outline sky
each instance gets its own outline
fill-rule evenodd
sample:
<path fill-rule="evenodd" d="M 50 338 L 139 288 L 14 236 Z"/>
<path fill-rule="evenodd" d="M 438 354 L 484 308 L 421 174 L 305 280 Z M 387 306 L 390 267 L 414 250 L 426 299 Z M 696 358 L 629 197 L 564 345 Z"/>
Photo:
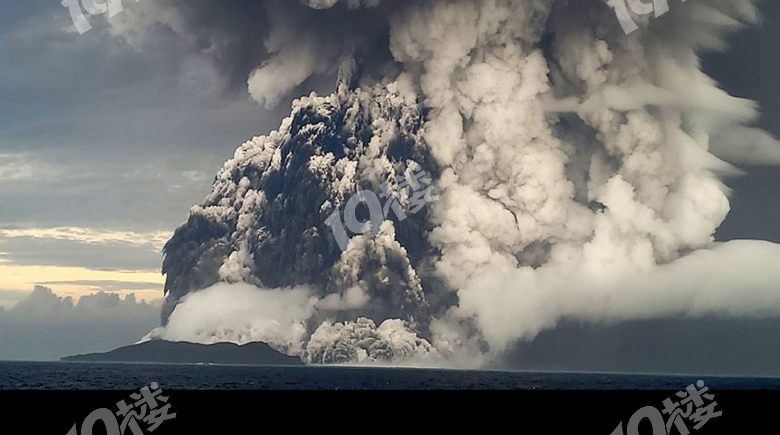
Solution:
<path fill-rule="evenodd" d="M 212 65 L 197 57 L 174 63 L 177 46 L 163 43 L 143 53 L 97 30 L 81 35 L 73 31 L 67 10 L 55 2 L 3 2 L 0 19 L 0 201 L 3 205 L 0 217 L 0 305 L 8 308 L 33 290 L 35 284 L 47 285 L 59 295 L 79 297 L 97 290 L 116 291 L 132 290 L 145 300 L 161 298 L 161 248 L 173 230 L 187 218 L 189 208 L 203 199 L 217 170 L 240 143 L 278 124 L 279 116 L 255 104 L 243 93 L 227 89 L 214 74 Z"/>
<path fill-rule="evenodd" d="M 95 29 L 81 36 L 75 31 L 66 9 L 55 1 L 3 2 L 0 6 L 0 310 L 0 359 L 51 359 L 70 353 L 109 349 L 119 343 L 131 342 L 159 323 L 159 300 L 162 296 L 161 249 L 167 239 L 209 191 L 215 173 L 242 142 L 274 129 L 289 111 L 290 98 L 268 108 L 252 100 L 245 86 L 235 86 L 212 59 L 193 50 L 182 39 L 160 31 L 139 48 L 109 34 L 96 17 Z M 780 137 L 780 85 L 779 28 L 772 23 L 780 22 L 780 5 L 769 0 L 761 5 L 765 16 L 763 24 L 732 37 L 732 50 L 705 57 L 704 69 L 733 94 L 759 101 L 763 114 L 759 126 Z M 744 175 L 726 180 L 733 191 L 731 213 L 716 235 L 719 240 L 758 239 L 780 242 L 780 227 L 776 217 L 780 211 L 780 170 L 775 167 L 744 167 Z M 57 326 L 83 338 L 64 347 L 49 346 L 60 338 L 42 339 L 54 311 L 62 320 Z M 311 89 L 328 90 L 329 78 L 318 77 L 303 83 L 293 95 L 307 94 Z M 89 306 L 111 306 L 122 320 L 113 322 Z M 92 339 L 96 325 L 103 325 L 101 340 Z M 29 337 L 25 339 L 11 332 L 24 330 Z"/>

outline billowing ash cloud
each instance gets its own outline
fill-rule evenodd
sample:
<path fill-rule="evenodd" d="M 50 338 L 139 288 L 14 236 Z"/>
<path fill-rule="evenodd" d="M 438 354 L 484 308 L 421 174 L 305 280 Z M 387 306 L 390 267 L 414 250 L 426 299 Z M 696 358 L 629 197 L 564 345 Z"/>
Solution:
<path fill-rule="evenodd" d="M 716 174 L 734 170 L 726 161 L 780 164 L 780 148 L 774 139 L 750 127 L 757 114 L 753 103 L 728 96 L 699 70 L 698 51 L 722 48 L 724 35 L 757 15 L 751 0 L 697 0 L 676 4 L 662 18 L 636 17 L 641 30 L 625 36 L 613 11 L 602 0 L 433 0 L 425 1 L 352 1 L 262 2 L 271 30 L 259 41 L 266 49 L 248 77 L 248 90 L 261 104 L 273 104 L 313 74 L 339 73 L 338 90 L 331 95 L 299 98 L 278 130 L 243 144 L 217 175 L 213 191 L 167 244 L 164 270 L 168 277 L 162 337 L 198 339 L 196 331 L 213 330 L 224 340 L 264 339 L 313 363 L 384 361 L 470 361 L 497 357 L 515 341 L 528 340 L 564 319 L 608 322 L 657 317 L 719 315 L 758 317 L 780 315 L 780 274 L 775 266 L 780 246 L 762 242 L 713 243 L 713 234 L 729 212 L 728 192 Z M 342 254 L 324 220 L 360 189 L 373 189 L 418 166 L 434 175 L 439 200 L 408 220 L 387 220 L 378 236 L 354 235 L 352 250 Z M 223 41 L 245 37 L 192 20 L 202 3 L 158 2 L 161 13 L 148 15 L 185 37 L 211 32 Z M 242 310 L 238 317 L 217 308 L 256 298 L 257 310 Z M 306 297 L 278 289 L 306 287 Z M 203 303 L 216 288 L 221 297 Z M 264 326 L 276 320 L 279 334 Z"/>

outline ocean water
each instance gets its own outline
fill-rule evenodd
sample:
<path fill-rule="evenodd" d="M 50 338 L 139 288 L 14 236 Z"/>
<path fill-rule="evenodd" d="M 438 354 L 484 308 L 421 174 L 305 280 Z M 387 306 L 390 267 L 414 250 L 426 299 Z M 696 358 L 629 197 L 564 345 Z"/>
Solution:
<path fill-rule="evenodd" d="M 398 368 L 310 366 L 302 367 L 154 364 L 35 362 L 0 362 L 0 390 L 136 390 L 155 381 L 166 389 L 187 390 L 285 390 L 291 389 L 318 390 L 383 389 L 387 390 L 434 389 L 472 390 L 476 389 L 571 390 L 593 389 L 601 390 L 677 390 L 700 379 L 718 390 L 748 389 L 753 390 L 780 390 L 780 378 L 679 375 L 659 375 L 477 371 Z"/>

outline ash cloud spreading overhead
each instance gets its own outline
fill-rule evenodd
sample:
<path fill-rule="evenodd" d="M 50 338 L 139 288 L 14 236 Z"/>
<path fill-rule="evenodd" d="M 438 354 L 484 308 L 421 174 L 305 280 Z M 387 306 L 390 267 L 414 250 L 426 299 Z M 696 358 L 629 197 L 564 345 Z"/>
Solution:
<path fill-rule="evenodd" d="M 148 48 L 160 34 L 179 36 L 182 48 L 211 59 L 224 76 L 229 89 L 245 88 L 262 105 L 272 106 L 312 75 L 335 73 L 342 61 L 356 50 L 376 61 L 377 57 L 390 59 L 387 43 L 389 25 L 387 16 L 403 5 L 404 1 L 379 3 L 375 0 L 350 0 L 339 2 L 330 0 L 305 2 L 285 0 L 164 0 L 151 5 L 133 5 L 109 21 L 111 33 L 122 38 L 135 47 Z M 174 59 L 182 60 L 180 52 Z"/>
<path fill-rule="evenodd" d="M 613 12 L 602 0 L 546 0 L 310 1 L 301 2 L 232 2 L 213 10 L 215 2 L 156 2 L 146 10 L 137 7 L 113 29 L 130 41 L 146 27 L 167 27 L 186 39 L 211 41 L 203 51 L 220 63 L 220 53 L 243 52 L 241 47 L 263 47 L 245 78 L 248 91 L 260 104 L 274 105 L 311 76 L 339 73 L 337 89 L 332 95 L 301 97 L 278 130 L 244 143 L 218 174 L 212 192 L 167 244 L 164 268 L 167 278 L 163 324 L 152 337 L 206 341 L 264 341 L 313 363 L 374 362 L 475 365 L 498 357 L 518 340 L 529 340 L 565 319 L 601 323 L 665 317 L 719 315 L 756 318 L 780 316 L 780 273 L 775 266 L 780 246 L 756 240 L 715 244 L 713 234 L 729 212 L 728 191 L 717 177 L 735 170 L 730 163 L 780 164 L 780 147 L 772 137 L 751 127 L 758 114 L 754 103 L 729 96 L 700 70 L 698 52 L 723 48 L 726 34 L 758 19 L 754 3 L 747 0 L 699 0 L 676 4 L 662 18 L 636 17 L 641 29 L 626 37 Z M 324 220 L 360 189 L 372 190 L 415 167 L 432 173 L 440 199 L 409 219 L 385 221 L 379 235 L 354 235 L 351 250 L 342 253 Z M 214 24 L 242 7 L 261 12 L 268 31 Z"/>

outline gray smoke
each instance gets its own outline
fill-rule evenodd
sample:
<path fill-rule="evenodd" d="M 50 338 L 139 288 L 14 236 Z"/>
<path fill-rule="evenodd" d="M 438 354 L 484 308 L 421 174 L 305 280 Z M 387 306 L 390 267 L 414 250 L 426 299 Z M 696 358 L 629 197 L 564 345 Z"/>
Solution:
<path fill-rule="evenodd" d="M 278 130 L 244 143 L 217 176 L 213 191 L 167 244 L 164 270 L 167 275 L 164 325 L 151 336 L 206 341 L 264 341 L 313 363 L 372 362 L 473 365 L 497 357 L 518 340 L 529 340 L 564 319 L 599 323 L 660 317 L 717 315 L 764 317 L 780 315 L 780 273 L 775 266 L 780 246 L 760 241 L 714 244 L 713 234 L 729 212 L 728 192 L 717 175 L 735 171 L 729 162 L 780 164 L 780 147 L 772 137 L 751 127 L 758 114 L 754 103 L 729 96 L 700 71 L 698 52 L 723 48 L 724 35 L 758 18 L 752 0 L 693 0 L 670 4 L 670 12 L 658 18 L 636 17 L 640 30 L 626 37 L 613 11 L 601 0 L 522 0 L 332 1 L 248 2 L 246 11 L 262 9 L 268 32 L 214 24 L 242 7 L 241 2 L 221 4 L 224 12 L 203 13 L 216 2 L 156 2 L 150 9 L 136 8 L 114 30 L 132 41 L 146 28 L 164 26 L 186 39 L 209 42 L 201 50 L 221 63 L 220 53 L 244 52 L 240 47 L 263 46 L 246 78 L 247 89 L 259 104 L 273 105 L 313 75 L 339 74 L 337 92 L 300 98 Z M 406 221 L 388 220 L 379 235 L 352 235 L 353 249 L 342 254 L 324 220 L 359 190 L 373 190 L 418 166 L 434 175 L 440 200 Z M 280 305 L 293 317 L 262 308 Z"/>

